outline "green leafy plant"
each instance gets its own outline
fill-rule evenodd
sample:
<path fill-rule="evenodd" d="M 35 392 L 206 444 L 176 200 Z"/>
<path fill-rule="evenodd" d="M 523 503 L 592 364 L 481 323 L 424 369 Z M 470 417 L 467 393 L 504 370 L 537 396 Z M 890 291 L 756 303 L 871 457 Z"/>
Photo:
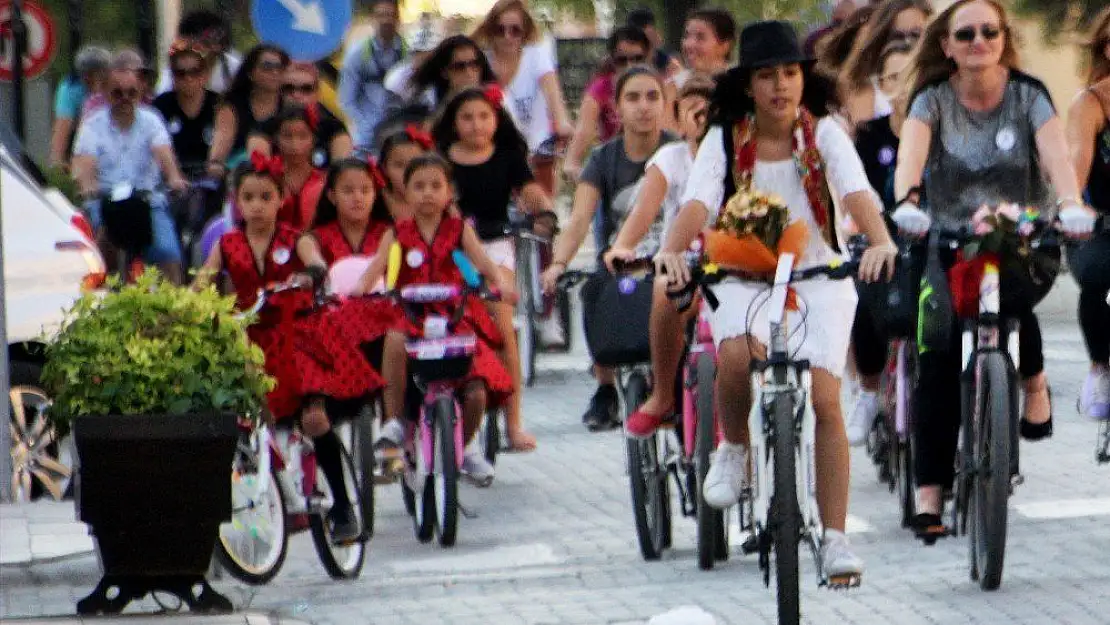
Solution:
<path fill-rule="evenodd" d="M 241 415 L 258 415 L 266 393 L 274 387 L 274 380 L 265 374 L 263 351 L 248 341 L 245 331 L 249 319 L 236 319 L 233 298 L 220 296 L 213 287 L 198 292 L 166 282 L 155 269 L 150 269 L 133 284 L 110 283 L 110 291 L 102 296 L 91 292 L 81 297 L 67 313 L 58 337 L 47 348 L 42 380 L 55 399 L 50 413 L 57 424 L 66 428 L 75 416 L 98 415 L 234 413 Z"/>

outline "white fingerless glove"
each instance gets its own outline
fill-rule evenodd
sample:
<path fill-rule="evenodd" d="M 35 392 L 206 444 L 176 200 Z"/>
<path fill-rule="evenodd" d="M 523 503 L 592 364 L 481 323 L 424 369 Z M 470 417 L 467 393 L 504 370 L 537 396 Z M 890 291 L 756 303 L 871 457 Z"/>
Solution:
<path fill-rule="evenodd" d="M 925 212 L 916 206 L 909 202 L 902 202 L 891 215 L 892 219 L 901 231 L 911 235 L 923 235 L 928 232 L 932 222 L 931 217 Z"/>
<path fill-rule="evenodd" d="M 1083 236 L 1091 234 L 1093 232 L 1096 220 L 1095 214 L 1091 211 L 1083 207 L 1075 205 L 1071 205 L 1061 211 L 1058 216 L 1063 232 L 1070 236 Z"/>

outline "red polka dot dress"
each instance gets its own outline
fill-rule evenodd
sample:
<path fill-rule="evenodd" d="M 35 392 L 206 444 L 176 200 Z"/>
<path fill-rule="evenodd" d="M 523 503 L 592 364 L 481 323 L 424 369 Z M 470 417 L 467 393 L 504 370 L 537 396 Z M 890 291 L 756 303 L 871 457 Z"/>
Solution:
<path fill-rule="evenodd" d="M 370 396 L 384 386 L 383 380 L 365 361 L 354 342 L 334 319 L 325 314 L 311 313 L 311 294 L 305 290 L 277 294 L 267 304 L 256 323 L 248 328 L 248 337 L 265 352 L 265 370 L 277 380 L 277 386 L 267 397 L 268 406 L 276 418 L 283 419 L 296 415 L 306 397 L 323 396 L 339 400 L 351 400 Z M 279 226 L 264 253 L 260 267 L 244 232 L 237 230 L 224 234 L 219 243 L 224 267 L 235 289 L 238 307 L 243 310 L 254 304 L 258 290 L 275 283 L 286 281 L 295 273 L 304 270 L 295 250 L 299 234 L 290 227 Z"/>
<path fill-rule="evenodd" d="M 414 220 L 399 221 L 395 226 L 396 236 L 402 248 L 402 260 L 397 287 L 415 284 L 463 284 L 463 279 L 451 255 L 453 251 L 460 248 L 464 222 L 459 218 L 445 215 L 430 245 L 421 235 Z M 490 406 L 500 406 L 513 392 L 512 379 L 494 350 L 501 347 L 502 337 L 482 301 L 469 297 L 466 302 L 467 309 L 456 331 L 460 334 L 473 334 L 479 337 L 468 380 L 481 380 L 487 388 Z M 406 321 L 410 332 L 418 336 L 422 328 L 413 327 Z M 437 314 L 451 314 L 451 305 L 445 305 Z"/>
<path fill-rule="evenodd" d="M 359 298 L 331 307 L 329 311 L 359 345 L 379 340 L 390 330 L 404 330 L 403 313 L 394 303 L 387 300 Z M 339 260 L 355 255 L 373 257 L 377 252 L 382 237 L 393 225 L 388 223 L 376 221 L 370 223 L 361 241 L 355 246 L 345 236 L 337 222 L 333 222 L 315 229 L 313 233 L 320 247 L 322 255 L 329 267 Z"/>

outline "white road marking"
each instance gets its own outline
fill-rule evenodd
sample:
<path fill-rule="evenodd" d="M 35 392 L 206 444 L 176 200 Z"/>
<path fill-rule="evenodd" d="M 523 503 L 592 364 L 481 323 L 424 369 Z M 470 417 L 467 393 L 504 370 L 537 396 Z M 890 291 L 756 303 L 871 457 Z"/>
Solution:
<path fill-rule="evenodd" d="M 1054 519 L 1099 516 L 1110 516 L 1110 498 L 1090 498 L 1033 502 L 1013 505 L 1014 509 L 1025 517 L 1033 519 Z"/>

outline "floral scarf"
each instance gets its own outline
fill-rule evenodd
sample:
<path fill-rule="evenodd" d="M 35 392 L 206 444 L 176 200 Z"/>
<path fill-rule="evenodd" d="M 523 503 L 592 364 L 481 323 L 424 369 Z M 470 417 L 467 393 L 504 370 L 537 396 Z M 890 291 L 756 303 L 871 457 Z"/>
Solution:
<path fill-rule="evenodd" d="M 793 158 L 815 218 L 824 238 L 834 249 L 838 249 L 832 199 L 826 178 L 824 164 L 816 144 L 816 131 L 817 119 L 804 107 L 800 107 L 794 126 Z M 734 161 L 733 174 L 737 194 L 751 190 L 757 156 L 757 148 L 754 133 L 754 115 L 750 114 L 733 126 Z"/>

